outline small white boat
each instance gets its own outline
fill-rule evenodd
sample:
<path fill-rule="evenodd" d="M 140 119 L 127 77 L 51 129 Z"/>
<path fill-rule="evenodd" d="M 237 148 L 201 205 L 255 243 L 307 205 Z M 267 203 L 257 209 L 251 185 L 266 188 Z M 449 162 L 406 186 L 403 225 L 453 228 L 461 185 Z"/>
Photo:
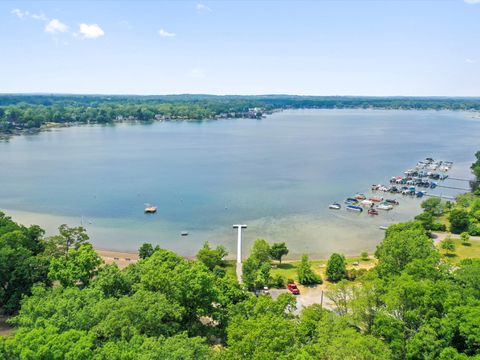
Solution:
<path fill-rule="evenodd" d="M 341 209 L 341 205 L 338 203 L 334 203 L 329 205 L 329 209 L 332 209 L 337 210 Z"/>
<path fill-rule="evenodd" d="M 188 236 L 189 234 L 189 232 L 187 231 L 182 231 L 181 234 L 181 236 Z"/>
<path fill-rule="evenodd" d="M 155 206 L 147 206 L 144 208 L 144 212 L 148 214 L 148 213 L 151 214 L 156 213 L 157 209 L 157 207 Z"/>
<path fill-rule="evenodd" d="M 380 226 L 379 229 L 382 230 L 387 230 L 388 228 L 388 226 Z"/>
<path fill-rule="evenodd" d="M 391 210 L 393 209 L 393 205 L 382 203 L 380 203 L 377 207 L 377 209 L 382 210 Z"/>

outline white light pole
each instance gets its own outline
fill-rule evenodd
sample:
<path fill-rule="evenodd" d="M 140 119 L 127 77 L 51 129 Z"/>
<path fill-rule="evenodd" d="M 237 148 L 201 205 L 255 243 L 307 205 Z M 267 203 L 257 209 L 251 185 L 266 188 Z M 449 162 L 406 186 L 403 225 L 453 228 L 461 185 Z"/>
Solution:
<path fill-rule="evenodd" d="M 248 228 L 247 227 L 247 225 L 243 225 L 237 224 L 232 226 L 234 227 L 232 228 L 237 228 L 238 233 L 237 240 L 237 264 L 236 269 L 237 279 L 239 283 L 242 283 L 242 229 Z"/>

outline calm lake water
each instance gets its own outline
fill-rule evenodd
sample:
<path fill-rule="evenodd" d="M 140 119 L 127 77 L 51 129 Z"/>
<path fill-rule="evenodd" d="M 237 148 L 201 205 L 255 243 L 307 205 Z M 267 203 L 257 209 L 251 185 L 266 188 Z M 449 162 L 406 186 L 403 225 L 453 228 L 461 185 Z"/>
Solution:
<path fill-rule="evenodd" d="M 300 110 L 280 112 L 261 120 L 239 119 L 211 121 L 170 122 L 146 124 L 121 124 L 113 126 L 87 126 L 58 129 L 32 136 L 16 137 L 7 142 L 0 142 L 0 208 L 20 222 L 40 224 L 51 234 L 62 223 L 85 226 L 95 246 L 108 249 L 135 250 L 144 242 L 151 242 L 186 255 L 194 255 L 205 239 L 214 244 L 224 244 L 234 252 L 236 237 L 232 224 L 243 223 L 249 225 L 244 234 L 246 250 L 256 238 L 287 242 L 292 258 L 308 252 L 313 257 L 325 257 L 335 250 L 350 254 L 373 249 L 384 236 L 378 226 L 409 219 L 419 211 L 419 200 L 397 197 L 402 204 L 394 210 L 376 217 L 327 209 L 329 204 L 360 192 L 367 193 L 372 183 L 387 183 L 390 176 L 399 175 L 425 157 L 455 161 L 450 175 L 462 178 L 471 177 L 469 168 L 474 152 L 480 149 L 480 119 L 463 112 L 351 110 Z M 144 203 L 158 205 L 157 215 L 144 215 Z M 466 187 L 466 182 L 449 180 L 449 186 Z M 451 195 L 454 190 L 440 189 L 434 192 Z M 181 231 L 188 231 L 190 236 L 180 237 Z"/>

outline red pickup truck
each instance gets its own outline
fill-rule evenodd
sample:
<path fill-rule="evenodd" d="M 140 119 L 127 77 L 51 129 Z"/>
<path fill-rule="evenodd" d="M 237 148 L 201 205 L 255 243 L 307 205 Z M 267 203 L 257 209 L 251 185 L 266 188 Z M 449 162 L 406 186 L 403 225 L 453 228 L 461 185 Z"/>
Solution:
<path fill-rule="evenodd" d="M 288 283 L 290 284 L 287 284 L 287 287 L 290 292 L 294 295 L 299 295 L 300 293 L 299 289 L 297 288 L 296 284 L 292 283 Z"/>

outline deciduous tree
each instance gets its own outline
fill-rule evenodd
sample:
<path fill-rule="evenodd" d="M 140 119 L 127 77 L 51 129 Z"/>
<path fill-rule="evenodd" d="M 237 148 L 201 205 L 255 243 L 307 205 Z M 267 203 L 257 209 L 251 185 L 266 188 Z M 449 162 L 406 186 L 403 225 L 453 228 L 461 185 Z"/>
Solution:
<path fill-rule="evenodd" d="M 330 257 L 327 263 L 326 274 L 329 280 L 333 282 L 337 282 L 345 278 L 346 278 L 346 267 L 345 258 L 342 254 L 333 253 Z"/>

